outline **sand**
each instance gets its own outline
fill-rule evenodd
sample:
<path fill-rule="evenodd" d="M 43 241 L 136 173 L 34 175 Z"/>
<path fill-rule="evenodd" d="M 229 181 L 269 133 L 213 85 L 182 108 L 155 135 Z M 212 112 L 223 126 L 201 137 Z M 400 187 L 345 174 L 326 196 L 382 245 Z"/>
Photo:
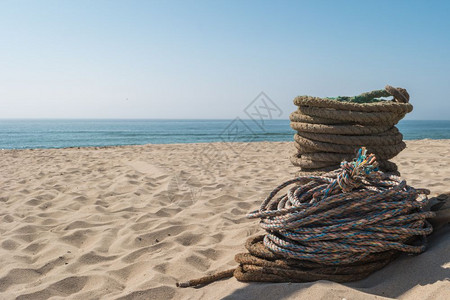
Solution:
<path fill-rule="evenodd" d="M 411 299 L 448 299 L 450 291 L 450 230 L 448 225 L 430 237 L 428 251 L 418 256 L 404 256 L 362 281 L 348 284 L 339 284 L 326 281 L 300 284 L 281 284 L 241 283 L 233 278 L 217 282 L 199 289 L 175 287 L 175 282 L 202 276 L 209 272 L 220 271 L 235 266 L 234 255 L 244 249 L 246 238 L 261 232 L 256 221 L 245 219 L 245 213 L 257 208 L 267 193 L 284 180 L 291 178 L 297 169 L 291 165 L 288 158 L 295 147 L 291 143 L 261 142 L 262 143 L 155 145 L 98 148 L 27 150 L 1 150 L 0 179 L 0 299 L 173 299 L 384 299 L 388 298 Z M 398 163 L 403 176 L 413 186 L 431 189 L 432 195 L 450 191 L 450 140 L 407 141 L 407 148 L 394 161 Z"/>

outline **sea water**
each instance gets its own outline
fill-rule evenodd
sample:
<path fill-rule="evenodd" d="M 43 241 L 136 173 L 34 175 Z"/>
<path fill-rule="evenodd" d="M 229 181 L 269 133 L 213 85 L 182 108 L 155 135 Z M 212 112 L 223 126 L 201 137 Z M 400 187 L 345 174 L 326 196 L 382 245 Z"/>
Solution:
<path fill-rule="evenodd" d="M 289 125 L 289 120 L 243 120 L 239 119 L 229 120 L 75 120 L 0 120 L 0 149 L 51 148 L 99 146 L 187 143 L 232 142 L 279 141 L 292 141 L 294 132 Z M 450 120 L 436 121 L 424 121 L 402 120 L 397 126 L 404 136 L 404 140 L 419 139 L 450 139 Z"/>

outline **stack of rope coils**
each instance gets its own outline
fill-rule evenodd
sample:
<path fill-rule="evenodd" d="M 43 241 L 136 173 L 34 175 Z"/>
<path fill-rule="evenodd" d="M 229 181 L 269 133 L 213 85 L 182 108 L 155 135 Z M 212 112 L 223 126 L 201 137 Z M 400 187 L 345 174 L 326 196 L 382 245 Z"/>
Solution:
<path fill-rule="evenodd" d="M 296 166 L 301 167 L 301 171 L 309 172 L 314 171 L 328 171 L 338 168 L 341 161 L 351 159 L 360 147 L 367 146 L 368 150 L 375 154 L 382 170 L 388 172 L 397 172 L 397 166 L 389 160 L 405 148 L 405 144 L 402 140 L 403 136 L 395 126 L 407 113 L 411 112 L 413 108 L 409 101 L 409 95 L 405 89 L 386 86 L 384 90 L 379 90 L 366 93 L 353 97 L 322 98 L 306 96 L 299 96 L 294 99 L 294 104 L 298 106 L 297 110 L 290 115 L 291 127 L 298 132 L 294 137 L 297 152 L 291 157 L 291 162 Z M 393 100 L 385 100 L 379 99 L 393 96 Z"/>
<path fill-rule="evenodd" d="M 426 219 L 433 217 L 436 213 L 422 209 L 427 203 L 428 190 L 418 189 L 409 186 L 397 176 L 386 174 L 378 170 L 374 155 L 366 156 L 366 150 L 361 148 L 355 161 L 342 163 L 340 169 L 322 176 L 304 176 L 287 181 L 276 188 L 262 203 L 260 209 L 249 214 L 248 218 L 260 218 L 260 224 L 267 234 L 247 240 L 246 246 L 248 253 L 237 254 L 234 259 L 239 263 L 238 267 L 212 275 L 182 283 L 176 283 L 181 287 L 202 285 L 224 278 L 234 276 L 241 281 L 289 282 L 304 282 L 324 279 L 339 282 L 348 282 L 362 279 L 389 263 L 398 253 L 403 252 L 416 254 L 424 251 L 426 246 L 425 236 L 432 232 L 432 228 Z M 282 197 L 275 197 L 281 190 L 294 184 Z"/>

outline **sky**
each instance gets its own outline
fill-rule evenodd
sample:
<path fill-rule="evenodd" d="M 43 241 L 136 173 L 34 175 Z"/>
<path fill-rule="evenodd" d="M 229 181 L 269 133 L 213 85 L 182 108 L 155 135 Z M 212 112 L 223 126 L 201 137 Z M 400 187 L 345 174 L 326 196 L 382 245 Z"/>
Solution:
<path fill-rule="evenodd" d="M 0 118 L 69 118 L 230 119 L 244 115 L 244 109 L 263 91 L 282 111 L 280 118 L 287 118 L 295 108 L 292 101 L 296 95 L 331 96 L 349 96 L 372 90 L 381 89 L 387 84 L 407 88 L 415 109 L 405 118 L 415 120 L 450 119 L 450 1 L 166 1 L 86 1 L 82 0 L 62 1 L 0 1 Z"/>

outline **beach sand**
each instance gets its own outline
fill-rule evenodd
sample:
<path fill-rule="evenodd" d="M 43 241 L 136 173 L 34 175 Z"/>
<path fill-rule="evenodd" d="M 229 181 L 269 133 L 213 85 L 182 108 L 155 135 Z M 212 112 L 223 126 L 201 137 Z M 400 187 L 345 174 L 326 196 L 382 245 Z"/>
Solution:
<path fill-rule="evenodd" d="M 280 183 L 292 177 L 298 169 L 289 163 L 289 157 L 294 150 L 293 144 L 285 142 L 260 142 L 251 144 L 235 143 L 192 144 L 27 150 L 2 150 L 0 170 L 0 299 L 150 299 L 382 299 L 389 298 L 412 299 L 448 299 L 450 292 L 450 230 L 448 225 L 429 237 L 429 250 L 418 256 L 404 256 L 362 281 L 345 284 L 322 281 L 302 284 L 286 283 L 280 284 L 242 283 L 233 278 L 217 282 L 199 289 L 175 287 L 175 283 L 234 267 L 234 254 L 244 251 L 244 243 L 248 237 L 261 232 L 257 220 L 247 220 L 245 214 L 257 208 L 266 195 Z M 394 161 L 398 164 L 403 177 L 414 187 L 430 188 L 432 195 L 450 191 L 450 140 L 407 141 L 407 147 Z"/>

